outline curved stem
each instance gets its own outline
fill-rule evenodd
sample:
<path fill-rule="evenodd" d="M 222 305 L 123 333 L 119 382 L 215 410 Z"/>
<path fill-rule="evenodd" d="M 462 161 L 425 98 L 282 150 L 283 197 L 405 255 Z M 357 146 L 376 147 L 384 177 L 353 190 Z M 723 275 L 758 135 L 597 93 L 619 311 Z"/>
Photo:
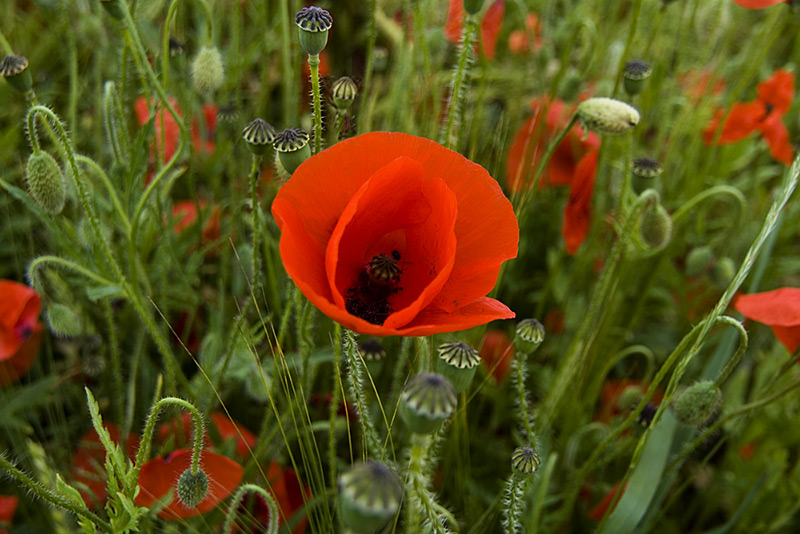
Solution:
<path fill-rule="evenodd" d="M 103 277 L 75 262 L 56 256 L 46 255 L 38 257 L 32 261 L 28 268 L 28 278 L 35 287 L 36 285 L 36 271 L 42 264 L 51 263 L 69 269 L 90 279 L 104 286 L 113 287 L 116 283 Z"/>
<path fill-rule="evenodd" d="M 130 221 L 119 199 L 115 189 L 108 176 L 102 168 L 92 159 L 86 156 L 80 154 L 76 154 L 75 158 L 77 162 L 84 163 L 90 167 L 100 179 L 109 195 L 116 212 L 123 224 L 126 233 L 130 233 Z"/>
<path fill-rule="evenodd" d="M 222 529 L 223 534 L 230 534 L 233 532 L 234 522 L 236 516 L 236 512 L 246 493 L 251 492 L 259 494 L 265 501 L 269 510 L 269 522 L 266 529 L 267 534 L 278 534 L 278 508 L 272 495 L 263 488 L 254 484 L 244 484 L 238 488 L 230 503 Z"/>
<path fill-rule="evenodd" d="M 737 331 L 739 335 L 739 343 L 736 351 L 723 369 L 716 381 L 716 385 L 720 386 L 724 383 L 732 371 L 736 368 L 748 347 L 749 341 L 749 337 L 741 322 L 731 317 L 723 315 L 718 319 L 734 327 Z"/>
<path fill-rule="evenodd" d="M 738 202 L 738 207 L 737 220 L 745 210 L 746 206 L 746 202 L 744 196 L 739 189 L 731 186 L 721 185 L 707 189 L 696 195 L 682 205 L 672 216 L 673 223 L 679 222 L 692 209 L 701 202 L 706 199 L 718 194 L 725 194 L 733 196 Z"/>

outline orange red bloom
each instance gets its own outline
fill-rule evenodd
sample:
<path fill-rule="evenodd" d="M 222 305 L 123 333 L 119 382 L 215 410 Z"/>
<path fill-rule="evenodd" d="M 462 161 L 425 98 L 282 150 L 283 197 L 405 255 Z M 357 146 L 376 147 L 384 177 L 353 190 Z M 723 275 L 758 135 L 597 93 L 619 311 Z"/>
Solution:
<path fill-rule="evenodd" d="M 172 214 L 175 219 L 173 230 L 175 234 L 179 235 L 198 221 L 198 216 L 197 205 L 203 210 L 206 206 L 206 201 L 201 199 L 196 203 L 190 200 L 186 200 L 176 201 L 173 205 Z M 210 242 L 219 238 L 220 234 L 220 210 L 219 206 L 214 206 L 203 227 L 202 234 L 204 242 Z"/>
<path fill-rule="evenodd" d="M 106 451 L 95 429 L 90 429 L 82 438 L 76 451 L 73 456 L 73 479 L 80 484 L 79 490 L 86 505 L 91 508 L 96 504 L 103 505 L 107 498 L 105 464 Z M 132 434 L 127 437 L 126 448 L 127 457 L 132 460 L 135 456 L 139 446 L 140 438 L 136 434 Z M 106 423 L 105 427 L 114 443 L 119 444 L 121 440 L 121 434 L 118 426 L 113 423 Z"/>
<path fill-rule="evenodd" d="M 172 491 L 172 501 L 157 514 L 163 519 L 177 520 L 205 513 L 213 509 L 237 488 L 243 476 L 244 470 L 237 462 L 205 449 L 201 455 L 200 466 L 208 476 L 209 484 L 208 493 L 196 508 L 188 508 L 179 501 L 176 494 L 175 485 L 181 474 L 191 467 L 192 449 L 179 449 L 170 453 L 146 462 L 139 473 L 138 483 L 140 490 L 134 501 L 138 506 L 149 507 Z"/>
<path fill-rule="evenodd" d="M 218 435 L 222 442 L 234 440 L 236 444 L 236 453 L 241 458 L 248 458 L 249 450 L 256 445 L 257 437 L 239 423 L 231 420 L 225 414 L 218 412 L 212 412 L 209 423 L 214 424 L 214 434 Z M 180 418 L 180 426 L 176 420 L 163 423 L 159 426 L 157 434 L 160 442 L 164 442 L 171 436 L 179 446 L 191 445 L 193 422 L 192 415 L 187 412 L 182 412 Z M 205 446 L 212 446 L 207 433 L 204 437 Z M 216 443 L 217 447 L 223 443 Z"/>
<path fill-rule="evenodd" d="M 417 336 L 467 329 L 496 319 L 514 318 L 514 313 L 499 301 L 484 296 L 494 287 L 502 262 L 516 256 L 520 231 L 511 205 L 494 179 L 480 166 L 430 140 L 399 133 L 377 132 L 346 139 L 304 162 L 278 192 L 271 209 L 281 233 L 280 249 L 285 269 L 303 294 L 325 314 L 348 328 L 363 334 Z"/>
<path fill-rule="evenodd" d="M 6 529 L 11 527 L 14 514 L 19 504 L 19 500 L 16 496 L 0 495 L 0 534 L 5 534 L 9 531 Z"/>
<path fill-rule="evenodd" d="M 484 365 L 486 369 L 494 378 L 496 384 L 502 383 L 509 372 L 511 362 L 515 354 L 515 346 L 505 332 L 501 330 L 489 330 L 485 334 L 480 346 L 479 352 Z"/>
<path fill-rule="evenodd" d="M 574 179 L 572 183 L 569 198 L 564 211 L 564 219 L 562 227 L 562 234 L 564 238 L 566 249 L 569 254 L 574 255 L 587 236 L 591 217 L 591 205 L 597 168 L 599 150 L 593 150 L 584 156 L 577 166 Z"/>
<path fill-rule="evenodd" d="M 509 50 L 516 55 L 524 55 L 541 48 L 543 44 L 542 37 L 542 29 L 541 22 L 536 14 L 531 13 L 526 16 L 524 30 L 513 30 L 509 36 Z"/>
<path fill-rule="evenodd" d="M 786 287 L 765 292 L 739 296 L 735 302 L 735 308 L 747 318 L 769 325 L 777 338 L 792 354 L 800 347 L 800 288 L 790 288 Z"/>
<path fill-rule="evenodd" d="M 38 319 L 41 311 L 41 299 L 38 293 L 28 286 L 9 280 L 0 280 L 0 387 L 19 380 L 32 366 L 39 348 L 43 328 Z"/>
<path fill-rule="evenodd" d="M 495 55 L 497 42 L 505 11 L 505 0 L 495 0 L 486 11 L 481 22 L 481 38 L 482 46 L 480 50 L 487 59 L 493 59 Z M 445 30 L 446 38 L 454 44 L 458 44 L 462 37 L 465 14 L 462 0 L 450 0 L 448 8 Z"/>
<path fill-rule="evenodd" d="M 778 70 L 768 79 L 759 84 L 757 90 L 758 98 L 753 101 L 734 104 L 727 116 L 725 110 L 718 110 L 715 116 L 703 133 L 705 143 L 709 145 L 715 142 L 720 145 L 735 143 L 756 132 L 760 132 L 768 147 L 773 158 L 787 165 L 791 165 L 794 150 L 789 139 L 788 131 L 782 120 L 789 109 L 794 98 L 795 86 L 795 77 L 790 71 Z"/>
<path fill-rule="evenodd" d="M 755 9 L 753 10 L 763 9 L 779 3 L 785 2 L 788 0 L 735 0 L 733 1 L 742 7 L 749 9 Z"/>

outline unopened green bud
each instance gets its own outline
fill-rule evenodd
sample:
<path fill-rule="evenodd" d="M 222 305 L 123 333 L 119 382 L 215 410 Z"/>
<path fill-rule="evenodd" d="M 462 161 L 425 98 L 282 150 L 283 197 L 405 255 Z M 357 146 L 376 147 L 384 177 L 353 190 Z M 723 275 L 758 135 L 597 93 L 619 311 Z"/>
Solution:
<path fill-rule="evenodd" d="M 401 504 L 403 494 L 403 490 L 398 476 L 384 464 L 376 461 L 369 460 L 362 463 L 358 463 L 341 473 L 338 480 L 339 494 L 339 511 L 342 522 L 353 531 L 360 533 L 371 533 L 379 530 L 393 517 L 397 514 Z"/>
<path fill-rule="evenodd" d="M 624 87 L 626 92 L 631 96 L 639 94 L 644 88 L 645 81 L 652 73 L 652 68 L 648 63 L 641 60 L 633 60 L 626 62 L 624 70 Z"/>
<path fill-rule="evenodd" d="M 533 449 L 529 447 L 518 447 L 512 454 L 512 467 L 515 472 L 524 475 L 530 475 L 536 472 L 541 463 L 541 460 L 537 452 Z"/>
<path fill-rule="evenodd" d="M 690 276 L 696 276 L 705 273 L 708 269 L 713 259 L 713 252 L 711 248 L 707 246 L 702 246 L 694 248 L 690 251 L 686 258 L 686 274 Z"/>
<path fill-rule="evenodd" d="M 632 165 L 632 185 L 634 190 L 637 194 L 641 194 L 645 189 L 657 189 L 659 184 L 659 178 L 663 171 L 663 165 L 658 161 L 649 157 L 635 158 Z"/>
<path fill-rule="evenodd" d="M 530 354 L 537 350 L 540 344 L 544 341 L 546 332 L 543 324 L 535 318 L 529 318 L 519 322 L 516 329 L 516 334 L 514 342 L 520 352 Z"/>
<path fill-rule="evenodd" d="M 662 205 L 659 203 L 653 206 L 643 214 L 640 225 L 640 233 L 642 241 L 651 248 L 658 250 L 664 249 L 671 239 L 672 227 L 672 221 L 670 215 Z"/>
<path fill-rule="evenodd" d="M 434 373 L 420 373 L 410 378 L 406 384 L 401 395 L 400 415 L 411 431 L 420 434 L 427 434 L 437 431 L 441 425 L 455 410 L 457 403 L 456 392 L 451 382 L 442 375 Z"/>
<path fill-rule="evenodd" d="M 720 407 L 722 403 L 722 395 L 721 391 L 714 381 L 706 381 L 697 382 L 685 390 L 673 405 L 674 412 L 677 419 L 683 424 L 689 426 L 696 426 L 701 424 L 710 418 Z"/>
<path fill-rule="evenodd" d="M 189 467 L 180 476 L 177 485 L 177 494 L 180 502 L 190 509 L 195 508 L 204 500 L 208 493 L 209 483 L 208 477 L 202 469 L 198 469 L 197 474 L 193 475 Z"/>
<path fill-rule="evenodd" d="M 720 288 L 727 288 L 736 273 L 736 266 L 733 260 L 728 257 L 723 257 L 718 259 L 712 268 L 710 274 L 712 281 Z"/>
<path fill-rule="evenodd" d="M 358 88 L 354 81 L 350 78 L 345 76 L 338 79 L 332 86 L 332 94 L 335 106 L 342 112 L 350 107 L 357 96 L 358 92 Z"/>
<path fill-rule="evenodd" d="M 639 403 L 644 395 L 641 387 L 637 385 L 630 385 L 623 390 L 617 401 L 617 408 L 624 411 L 633 407 Z"/>
<path fill-rule="evenodd" d="M 13 88 L 19 92 L 26 93 L 32 88 L 32 77 L 28 65 L 28 60 L 24 56 L 12 55 L 6 55 L 0 62 L 0 74 L 9 84 Z"/>
<path fill-rule="evenodd" d="M 484 3 L 484 0 L 464 0 L 464 8 L 467 13 L 471 15 L 475 15 L 480 12 Z"/>
<path fill-rule="evenodd" d="M 313 6 L 309 6 L 301 9 L 296 15 L 296 23 L 298 27 L 299 38 L 301 46 L 306 53 L 312 56 L 316 56 L 326 47 L 328 38 L 328 32 L 332 26 L 332 17 L 328 11 L 319 7 Z"/>
<path fill-rule="evenodd" d="M 68 307 L 62 304 L 55 303 L 48 306 L 47 313 L 47 321 L 51 331 L 54 334 L 60 337 L 77 337 L 83 333 L 82 321 L 80 315 Z"/>
<path fill-rule="evenodd" d="M 639 123 L 640 117 L 637 110 L 631 106 L 621 101 L 603 97 L 596 97 L 583 101 L 578 107 L 578 114 L 584 128 L 602 134 L 621 134 L 630 130 Z"/>
<path fill-rule="evenodd" d="M 52 215 L 56 215 L 62 211 L 66 198 L 66 187 L 63 173 L 55 160 L 49 153 L 39 150 L 32 153 L 29 157 L 26 171 L 27 183 L 30 195 L 43 210 Z"/>
<path fill-rule="evenodd" d="M 268 146 L 272 144 L 276 136 L 276 130 L 268 123 L 264 119 L 256 118 L 243 127 L 242 135 L 247 144 L 248 148 L 256 155 L 260 155 L 264 154 Z"/>
<path fill-rule="evenodd" d="M 457 394 L 465 390 L 470 384 L 481 361 L 479 352 L 474 348 L 465 343 L 453 342 L 441 344 L 438 349 L 438 353 L 439 357 L 435 360 L 435 368 L 437 372 L 451 381 Z"/>
<path fill-rule="evenodd" d="M 308 145 L 309 139 L 309 134 L 303 130 L 298 128 L 293 128 L 284 130 L 277 134 L 273 142 L 273 146 L 277 152 L 281 164 L 287 173 L 290 175 L 307 159 L 312 155 Z"/>
<path fill-rule="evenodd" d="M 214 46 L 204 46 L 200 50 L 192 63 L 191 72 L 194 85 L 197 91 L 201 93 L 206 93 L 211 92 L 220 88 L 224 81 L 224 68 L 222 58 L 219 50 Z"/>
<path fill-rule="evenodd" d="M 123 8 L 120 4 L 121 0 L 101 0 L 101 4 L 108 14 L 113 18 L 117 20 L 124 20 L 124 15 Z"/>

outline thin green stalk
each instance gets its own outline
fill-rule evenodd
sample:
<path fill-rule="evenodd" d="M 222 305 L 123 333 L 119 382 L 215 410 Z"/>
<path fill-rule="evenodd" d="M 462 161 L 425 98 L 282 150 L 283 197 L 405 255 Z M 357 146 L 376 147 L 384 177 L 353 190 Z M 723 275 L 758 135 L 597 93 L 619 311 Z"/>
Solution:
<path fill-rule="evenodd" d="M 14 51 L 12 47 L 2 31 L 0 29 L 0 45 L 5 55 L 13 55 Z M 373 0 L 373 5 L 375 1 Z"/>
<path fill-rule="evenodd" d="M 129 233 L 131 228 L 130 221 L 122 205 L 114 187 L 105 171 L 92 159 L 86 156 L 77 153 L 75 156 L 76 161 L 83 163 L 91 168 L 102 182 L 107 192 L 126 233 Z"/>
<path fill-rule="evenodd" d="M 440 138 L 440 143 L 452 150 L 457 149 L 461 119 L 468 84 L 473 52 L 473 43 L 479 24 L 479 17 L 474 14 L 468 14 L 466 20 L 459 50 L 458 62 L 451 81 L 451 92 L 447 117 L 444 130 Z"/>
<path fill-rule="evenodd" d="M 513 472 L 507 480 L 504 492 L 505 495 L 503 508 L 504 524 L 504 532 L 511 534 L 516 534 L 522 531 L 522 520 L 525 513 L 525 497 L 528 489 L 533 478 L 530 476 L 526 476 Z"/>
<path fill-rule="evenodd" d="M 414 433 L 411 437 L 411 448 L 406 483 L 406 528 L 408 532 L 430 532 L 436 534 L 445 534 L 449 532 L 444 526 L 441 520 L 442 516 L 452 524 L 457 524 L 452 515 L 446 508 L 437 503 L 430 489 L 430 477 L 426 474 L 430 471 L 426 468 L 428 451 L 431 446 L 431 434 L 422 435 Z"/>
<path fill-rule="evenodd" d="M 284 119 L 287 124 L 297 124 L 297 104 L 295 100 L 294 76 L 292 65 L 292 42 L 290 36 L 290 27 L 292 23 L 289 12 L 289 0 L 280 0 L 279 7 L 279 11 L 281 39 L 281 45 L 282 89 L 281 93 L 282 99 L 282 110 L 284 114 Z"/>
<path fill-rule="evenodd" d="M 267 503 L 269 520 L 266 529 L 266 534 L 278 534 L 278 507 L 272 495 L 264 489 L 254 484 L 244 484 L 238 488 L 232 499 L 228 509 L 222 529 L 223 534 L 230 534 L 233 532 L 234 522 L 238 508 L 247 493 L 252 492 L 257 493 Z"/>
<path fill-rule="evenodd" d="M 527 354 L 520 350 L 511 361 L 517 397 L 517 414 L 525 434 L 525 440 L 530 443 L 534 438 L 535 435 L 528 408 L 528 393 L 526 389 L 526 364 Z"/>
<path fill-rule="evenodd" d="M 624 72 L 625 64 L 628 59 L 630 52 L 636 33 L 642 5 L 642 0 L 635 0 L 632 13 L 630 16 L 630 25 L 625 47 L 619 61 L 617 76 L 615 82 L 614 89 L 612 93 L 612 99 L 617 97 Z"/>
<path fill-rule="evenodd" d="M 321 150 L 322 134 L 322 116 L 320 91 L 319 70 L 319 66 L 320 62 L 318 54 L 308 54 L 308 64 L 310 68 L 310 74 L 312 86 L 313 115 L 314 125 L 314 154 L 318 154 Z"/>
<path fill-rule="evenodd" d="M 60 267 L 66 268 L 90 279 L 105 287 L 114 287 L 116 283 L 101 276 L 75 262 L 56 256 L 47 255 L 38 257 L 32 261 L 28 268 L 28 278 L 34 287 L 40 284 L 36 283 L 36 274 L 39 267 L 45 264 L 54 264 Z"/>
<path fill-rule="evenodd" d="M 377 0 L 369 0 L 369 23 L 367 36 L 365 72 L 362 87 L 362 93 L 364 96 L 362 99 L 363 104 L 361 108 L 362 112 L 366 111 L 364 119 L 358 121 L 358 133 L 365 133 L 367 124 L 369 124 L 372 107 L 367 105 L 369 100 L 368 95 L 370 94 L 374 67 L 374 52 L 377 35 L 376 13 L 377 7 Z"/>
<path fill-rule="evenodd" d="M 364 361 L 359 357 L 355 334 L 349 330 L 345 330 L 344 341 L 344 353 L 347 359 L 349 373 L 351 394 L 355 400 L 355 404 L 361 423 L 365 445 L 364 450 L 364 456 L 368 458 L 381 458 L 381 448 L 377 433 L 369 412 L 368 400 L 365 394 L 366 388 L 364 377 Z"/>
<path fill-rule="evenodd" d="M 119 351 L 119 345 L 112 307 L 110 298 L 103 298 L 103 312 L 108 332 L 108 340 L 111 363 L 111 370 L 113 390 L 120 393 L 124 390 Z M 122 394 L 113 395 L 114 399 L 116 421 L 122 425 L 124 418 L 124 404 Z"/>
<path fill-rule="evenodd" d="M 332 396 L 329 408 L 328 463 L 329 479 L 329 487 L 336 487 L 337 483 L 337 471 L 336 436 L 335 429 L 339 406 L 343 389 L 341 386 L 342 382 L 341 375 L 342 343 L 342 326 L 338 323 L 334 322 L 333 346 L 334 358 L 333 365 L 334 369 L 334 377 L 332 385 Z"/>
<path fill-rule="evenodd" d="M 250 186 L 251 204 L 253 215 L 253 243 L 252 247 L 253 263 L 252 269 L 253 269 L 252 291 L 256 294 L 261 286 L 261 255 L 259 250 L 261 238 L 261 206 L 257 195 L 258 178 L 262 160 L 262 156 L 253 154 L 252 163 L 249 180 Z"/>
<path fill-rule="evenodd" d="M 172 0 L 168 9 L 162 37 L 162 70 L 163 88 L 168 87 L 168 64 L 170 56 L 169 49 L 169 32 L 178 6 L 179 0 Z M 213 16 L 206 0 L 195 0 L 201 7 L 205 18 L 206 26 L 206 32 L 202 39 L 203 44 L 209 43 L 213 37 Z"/>

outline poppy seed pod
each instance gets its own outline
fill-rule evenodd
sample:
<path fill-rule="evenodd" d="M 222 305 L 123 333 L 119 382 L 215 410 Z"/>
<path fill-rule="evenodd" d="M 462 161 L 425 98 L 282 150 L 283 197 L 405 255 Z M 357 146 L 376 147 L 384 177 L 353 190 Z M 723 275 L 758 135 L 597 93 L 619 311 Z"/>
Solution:
<path fill-rule="evenodd" d="M 653 158 L 647 157 L 633 159 L 632 168 L 632 185 L 634 190 L 637 194 L 641 194 L 644 190 L 657 188 L 659 184 L 659 178 L 663 171 L 663 167 L 661 163 Z"/>
<path fill-rule="evenodd" d="M 168 49 L 170 57 L 175 57 L 183 54 L 185 50 L 185 44 L 173 37 L 168 38 Z"/>
<path fill-rule="evenodd" d="M 403 490 L 397 475 L 383 463 L 369 460 L 362 463 L 355 464 L 341 474 L 338 481 L 339 493 L 339 511 L 342 522 L 352 530 L 359 533 L 370 533 L 381 529 L 390 519 L 396 515 L 401 505 Z"/>
<path fill-rule="evenodd" d="M 600 134 L 621 134 L 628 131 L 638 124 L 640 117 L 638 112 L 635 108 L 621 101 L 603 97 L 596 97 L 583 101 L 578 107 L 577 112 L 584 128 L 594 131 Z"/>
<path fill-rule="evenodd" d="M 349 109 L 358 94 L 358 87 L 352 79 L 346 76 L 344 76 L 335 81 L 332 87 L 332 94 L 335 106 L 341 111 Z"/>
<path fill-rule="evenodd" d="M 211 92 L 221 87 L 224 80 L 224 68 L 222 58 L 219 50 L 214 46 L 203 46 L 192 63 L 191 72 L 193 82 L 195 87 L 198 92 L 203 93 Z"/>
<path fill-rule="evenodd" d="M 276 132 L 274 128 L 268 123 L 262 119 L 256 118 L 244 126 L 242 133 L 243 138 L 246 142 L 248 147 L 254 154 L 259 155 L 264 154 L 268 146 L 275 140 Z"/>
<path fill-rule="evenodd" d="M 51 331 L 56 335 L 60 337 L 76 337 L 82 334 L 83 330 L 81 317 L 73 310 L 62 304 L 55 303 L 48 306 L 47 313 L 47 321 Z"/>
<path fill-rule="evenodd" d="M 178 499 L 187 507 L 191 509 L 195 508 L 204 500 L 208 493 L 209 483 L 208 477 L 202 469 L 198 469 L 197 473 L 193 475 L 190 469 L 186 469 L 180 476 L 177 485 L 177 491 Z"/>
<path fill-rule="evenodd" d="M 442 375 L 434 373 L 422 373 L 414 376 L 408 380 L 401 395 L 400 415 L 411 431 L 420 434 L 432 433 L 438 430 L 441 425 L 455 410 L 457 403 L 456 392 L 451 382 Z"/>
<path fill-rule="evenodd" d="M 465 343 L 452 342 L 440 345 L 438 349 L 439 358 L 436 359 L 435 366 L 436 371 L 451 381 L 455 389 L 456 393 L 460 393 L 466 389 L 470 384 L 481 361 L 480 355 L 478 351 Z"/>
<path fill-rule="evenodd" d="M 28 60 L 24 56 L 12 55 L 7 55 L 0 62 L 0 74 L 9 84 L 13 88 L 19 92 L 26 93 L 32 88 L 32 77 L 28 68 Z"/>
<path fill-rule="evenodd" d="M 670 215 L 662 205 L 658 203 L 646 211 L 642 216 L 640 224 L 640 235 L 643 242 L 650 247 L 657 250 L 663 249 L 669 242 L 671 238 L 672 228 L 672 221 Z"/>
<path fill-rule="evenodd" d="M 721 391 L 715 382 L 706 380 L 697 382 L 685 390 L 673 405 L 673 409 L 676 417 L 682 424 L 689 426 L 696 426 L 701 424 L 710 418 L 720 407 L 722 403 L 722 395 Z"/>
<path fill-rule="evenodd" d="M 63 174 L 55 159 L 48 153 L 40 150 L 32 153 L 29 157 L 26 170 L 26 177 L 30 195 L 43 210 L 52 215 L 56 215 L 62 211 L 66 198 L 66 188 Z"/>
<path fill-rule="evenodd" d="M 278 155 L 281 164 L 287 173 L 290 175 L 307 159 L 312 155 L 308 145 L 309 139 L 309 134 L 303 130 L 298 128 L 292 128 L 284 130 L 276 135 L 273 141 L 273 145 Z"/>
<path fill-rule="evenodd" d="M 518 349 L 522 352 L 530 354 L 534 352 L 544 340 L 546 331 L 544 326 L 538 319 L 530 318 L 519 322 L 516 328 L 516 334 L 514 342 Z"/>
<path fill-rule="evenodd" d="M 645 81 L 652 73 L 652 68 L 647 62 L 640 60 L 631 60 L 626 62 L 623 74 L 625 91 L 631 96 L 639 94 L 644 88 Z"/>
<path fill-rule="evenodd" d="M 358 345 L 358 352 L 365 361 L 378 361 L 383 360 L 386 356 L 386 352 L 384 347 L 378 340 L 373 338 L 374 339 L 369 339 L 363 342 Z"/>
<path fill-rule="evenodd" d="M 518 447 L 512 454 L 512 467 L 515 472 L 524 475 L 530 475 L 536 472 L 541 462 L 541 460 L 537 452 L 533 449 L 529 447 Z"/>
<path fill-rule="evenodd" d="M 306 53 L 312 56 L 316 56 L 326 47 L 328 38 L 328 32 L 332 26 L 332 17 L 328 11 L 319 7 L 312 6 L 301 8 L 296 15 L 296 23 L 298 27 L 299 39 L 301 46 Z"/>
<path fill-rule="evenodd" d="M 694 248 L 690 251 L 686 258 L 685 265 L 686 274 L 690 276 L 696 276 L 704 273 L 708 270 L 712 260 L 713 260 L 713 252 L 711 248 L 707 246 L 702 246 Z"/>
<path fill-rule="evenodd" d="M 481 10 L 485 0 L 464 0 L 464 8 L 467 13 L 471 15 L 478 14 Z"/>

